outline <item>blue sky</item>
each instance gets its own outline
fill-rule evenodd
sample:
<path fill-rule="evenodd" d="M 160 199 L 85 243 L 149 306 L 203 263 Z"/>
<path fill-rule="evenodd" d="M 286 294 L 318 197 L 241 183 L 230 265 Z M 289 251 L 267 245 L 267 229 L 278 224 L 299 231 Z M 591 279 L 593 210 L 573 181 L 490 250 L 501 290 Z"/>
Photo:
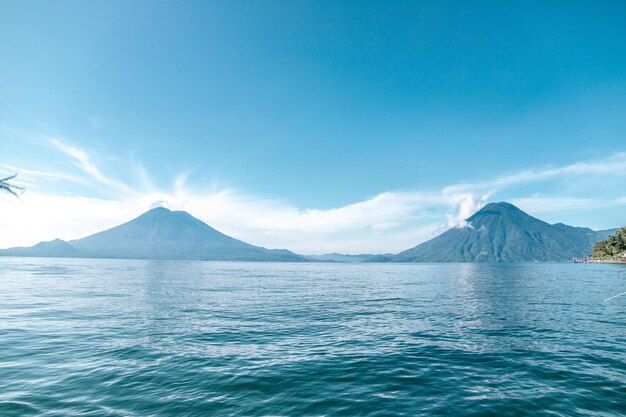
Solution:
<path fill-rule="evenodd" d="M 488 201 L 509 200 L 544 220 L 600 228 L 626 225 L 626 4 L 620 1 L 576 2 L 427 2 L 270 1 L 246 2 L 2 1 L 0 13 L 0 171 L 18 174 L 27 191 L 18 202 L 3 197 L 0 206 L 14 217 L 1 223 L 0 247 L 81 236 L 124 221 L 163 200 L 172 208 L 185 209 L 223 231 L 257 244 L 314 253 L 326 252 L 399 251 L 463 222 L 461 217 Z"/>

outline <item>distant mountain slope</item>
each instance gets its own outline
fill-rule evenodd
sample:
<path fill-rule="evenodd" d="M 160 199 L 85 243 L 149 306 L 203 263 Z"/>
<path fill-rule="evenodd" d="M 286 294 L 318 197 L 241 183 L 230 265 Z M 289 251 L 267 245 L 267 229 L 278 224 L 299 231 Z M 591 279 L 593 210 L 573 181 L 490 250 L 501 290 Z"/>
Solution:
<path fill-rule="evenodd" d="M 163 208 L 155 208 L 124 224 L 84 238 L 67 242 L 58 240 L 39 244 L 29 248 L 13 248 L 0 251 L 0 255 L 26 256 L 78 257 L 148 259 L 193 260 L 235 260 L 258 261 L 301 261 L 305 259 L 287 250 L 271 250 L 249 244 L 223 234 L 185 212 L 173 211 Z"/>
<path fill-rule="evenodd" d="M 80 256 L 76 249 L 66 242 L 60 239 L 56 239 L 48 242 L 42 242 L 30 247 L 17 247 L 8 249 L 0 250 L 0 255 L 9 256 L 29 256 L 36 257 L 40 256 L 51 257 L 73 257 Z"/>
<path fill-rule="evenodd" d="M 513 262 L 536 261 L 566 261 L 576 257 L 587 257 L 595 243 L 607 237 L 614 230 L 598 231 L 559 224 L 551 225 L 527 214 L 510 203 L 490 203 L 468 219 L 469 227 L 451 229 L 436 237 L 415 247 L 402 252 L 390 259 L 399 262 Z"/>

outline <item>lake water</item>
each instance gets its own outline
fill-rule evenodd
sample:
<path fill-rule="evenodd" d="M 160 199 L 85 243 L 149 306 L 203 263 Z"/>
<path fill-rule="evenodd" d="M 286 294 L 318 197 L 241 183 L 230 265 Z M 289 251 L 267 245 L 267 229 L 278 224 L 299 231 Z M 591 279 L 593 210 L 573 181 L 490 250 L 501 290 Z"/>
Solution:
<path fill-rule="evenodd" d="M 416 416 L 626 415 L 626 296 L 603 300 L 626 290 L 626 265 L 569 264 L 304 264 L 0 258 L 0 416 L 169 416 L 173 415 L 318 416 Z"/>

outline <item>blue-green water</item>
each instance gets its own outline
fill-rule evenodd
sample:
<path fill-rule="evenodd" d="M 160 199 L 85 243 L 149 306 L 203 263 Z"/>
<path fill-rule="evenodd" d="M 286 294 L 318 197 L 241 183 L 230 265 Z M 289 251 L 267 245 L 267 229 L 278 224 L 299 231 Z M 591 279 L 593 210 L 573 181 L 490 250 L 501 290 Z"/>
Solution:
<path fill-rule="evenodd" d="M 618 265 L 536 264 L 495 265 L 475 264 L 410 265 L 406 264 L 288 264 L 0 258 L 0 416 L 147 416 L 196 415 L 303 416 L 487 415 L 502 416 L 543 415 L 626 415 L 626 295 L 603 303 L 604 299 L 626 290 L 626 267 Z"/>

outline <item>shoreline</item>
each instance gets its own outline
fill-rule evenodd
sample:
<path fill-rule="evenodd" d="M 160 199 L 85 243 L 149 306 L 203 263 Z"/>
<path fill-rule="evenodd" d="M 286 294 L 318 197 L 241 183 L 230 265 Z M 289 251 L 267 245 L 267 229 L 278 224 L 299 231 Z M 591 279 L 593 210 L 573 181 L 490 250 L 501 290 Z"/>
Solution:
<path fill-rule="evenodd" d="M 587 263 L 596 263 L 615 264 L 626 264 L 626 260 L 604 260 L 594 259 L 590 259 L 585 262 Z"/>

